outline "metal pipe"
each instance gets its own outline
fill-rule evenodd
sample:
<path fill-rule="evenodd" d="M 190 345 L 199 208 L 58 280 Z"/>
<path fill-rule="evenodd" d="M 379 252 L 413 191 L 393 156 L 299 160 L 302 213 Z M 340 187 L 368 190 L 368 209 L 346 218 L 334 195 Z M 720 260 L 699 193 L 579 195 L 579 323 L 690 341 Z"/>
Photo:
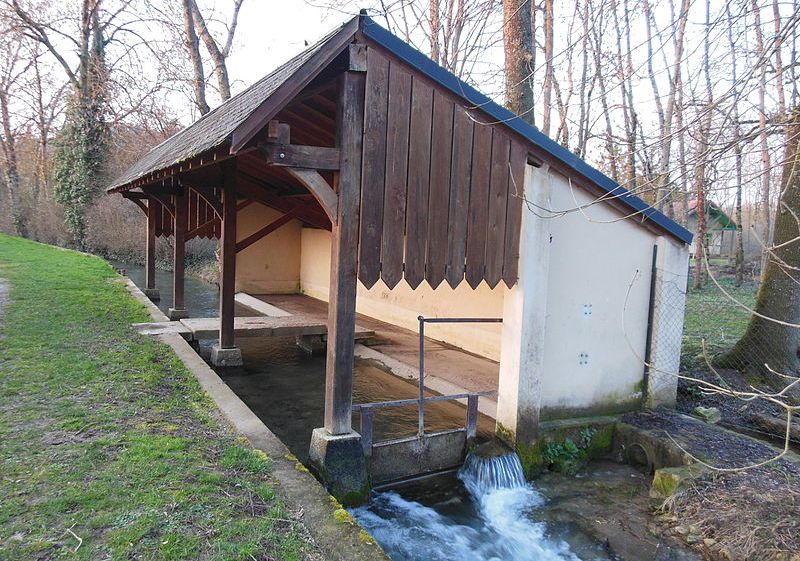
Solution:
<path fill-rule="evenodd" d="M 378 408 L 397 407 L 401 406 L 414 405 L 420 403 L 418 398 L 405 399 L 389 401 L 365 403 L 352 405 L 353 410 L 356 411 L 369 408 L 374 409 Z M 423 402 L 435 402 L 468 399 L 472 396 L 480 397 L 497 395 L 495 390 L 489 390 L 487 391 L 466 393 L 425 397 Z"/>
<path fill-rule="evenodd" d="M 419 371 L 418 406 L 418 438 L 424 438 L 424 352 L 424 333 L 425 319 L 422 315 L 418 316 L 419 324 Z"/>

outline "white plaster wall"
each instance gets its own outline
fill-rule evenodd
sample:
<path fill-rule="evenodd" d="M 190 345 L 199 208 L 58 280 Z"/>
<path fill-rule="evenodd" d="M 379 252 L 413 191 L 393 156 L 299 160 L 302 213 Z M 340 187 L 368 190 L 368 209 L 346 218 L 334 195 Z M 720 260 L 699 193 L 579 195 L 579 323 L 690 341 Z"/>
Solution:
<path fill-rule="evenodd" d="M 417 331 L 419 315 L 439 317 L 449 316 L 462 317 L 503 317 L 503 297 L 508 290 L 502 282 L 492 290 L 484 283 L 474 290 L 464 281 L 453 290 L 445 281 L 434 290 L 424 281 L 413 291 L 403 279 L 391 290 L 380 280 L 369 290 L 359 282 L 357 297 L 357 312 L 386 322 Z M 303 228 L 301 234 L 300 284 L 302 292 L 327 302 L 328 298 L 330 267 L 330 232 L 317 229 Z M 454 325 L 426 325 L 426 335 L 476 354 L 499 361 L 501 326 L 488 324 L 458 324 Z"/>
<path fill-rule="evenodd" d="M 301 222 L 293 220 L 238 253 L 236 267 L 236 290 L 252 294 L 273 293 L 294 293 L 299 290 L 300 278 Z M 237 213 L 237 241 L 243 240 L 281 216 L 281 212 L 254 202 Z"/>
<path fill-rule="evenodd" d="M 641 399 L 653 248 L 657 237 L 630 220 L 620 220 L 620 213 L 603 204 L 594 204 L 583 210 L 557 214 L 593 202 L 595 197 L 570 186 L 568 179 L 551 171 L 551 209 L 557 213 L 549 218 L 551 239 L 547 293 L 547 311 L 541 384 L 541 419 L 560 417 L 577 413 L 606 412 L 629 407 Z"/>

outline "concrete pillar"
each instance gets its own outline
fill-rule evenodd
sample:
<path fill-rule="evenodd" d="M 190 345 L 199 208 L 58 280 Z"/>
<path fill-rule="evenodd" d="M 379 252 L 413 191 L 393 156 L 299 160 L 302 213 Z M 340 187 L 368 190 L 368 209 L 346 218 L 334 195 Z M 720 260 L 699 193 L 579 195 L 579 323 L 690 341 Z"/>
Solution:
<path fill-rule="evenodd" d="M 649 346 L 649 363 L 646 367 L 646 403 L 648 407 L 667 406 L 674 406 L 676 399 L 685 305 L 685 299 L 688 277 L 689 246 L 661 235 L 657 240 L 656 245 L 657 249 L 653 288 L 653 305 Z"/>
<path fill-rule="evenodd" d="M 527 165 L 524 190 L 525 199 L 533 204 L 523 206 L 520 241 L 519 278 L 517 284 L 505 295 L 504 302 L 497 412 L 497 434 L 511 445 L 530 444 L 537 438 L 541 397 L 541 383 L 544 354 L 545 321 L 546 317 L 550 251 L 550 220 L 542 209 L 549 209 L 551 184 L 549 170 L 546 165 L 539 168 Z"/>

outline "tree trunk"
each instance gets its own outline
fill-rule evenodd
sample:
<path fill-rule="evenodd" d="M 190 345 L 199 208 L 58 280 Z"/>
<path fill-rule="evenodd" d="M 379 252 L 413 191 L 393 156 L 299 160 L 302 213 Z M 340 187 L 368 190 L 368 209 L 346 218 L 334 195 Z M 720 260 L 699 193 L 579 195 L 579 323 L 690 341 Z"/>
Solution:
<path fill-rule="evenodd" d="M 531 0 L 509 0 L 503 3 L 504 15 L 506 23 L 504 27 L 504 43 L 506 78 L 506 104 L 507 108 L 533 125 L 533 100 L 532 77 L 533 69 L 531 65 L 533 44 L 531 22 Z"/>
<path fill-rule="evenodd" d="M 14 133 L 11 129 L 11 125 L 7 92 L 0 89 L 0 115 L 2 119 L 2 127 L 3 133 L 2 146 L 5 163 L 5 176 L 13 225 L 17 235 L 25 237 L 28 235 L 28 227 L 26 217 L 23 211 L 20 199 L 19 186 L 20 186 L 17 154 Z"/>
<path fill-rule="evenodd" d="M 184 36 L 184 42 L 191 60 L 193 69 L 193 77 L 192 81 L 195 98 L 195 103 L 201 115 L 204 115 L 211 110 L 206 100 L 205 87 L 205 76 L 199 49 L 199 40 L 196 34 L 195 29 L 194 18 L 192 6 L 195 0 L 183 0 Z"/>
<path fill-rule="evenodd" d="M 552 94 L 554 78 L 553 57 L 554 7 L 554 0 L 544 0 L 544 42 L 545 74 L 542 97 L 543 107 L 542 106 L 543 113 L 542 132 L 546 135 L 550 135 Z"/>
<path fill-rule="evenodd" d="M 786 381 L 768 373 L 765 364 L 779 373 L 796 374 L 800 363 L 798 356 L 800 345 L 800 280 L 796 278 L 800 269 L 800 229 L 797 219 L 800 209 L 800 107 L 795 107 L 788 118 L 784 162 L 782 170 L 781 191 L 773 232 L 774 245 L 760 284 L 755 309 L 758 315 L 752 316 L 746 332 L 730 353 L 719 361 L 721 366 L 740 368 L 759 374 L 777 387 L 784 386 Z M 772 319 L 793 325 L 782 325 Z"/>
<path fill-rule="evenodd" d="M 770 244 L 771 223 L 770 204 L 770 176 L 771 166 L 767 134 L 766 111 L 765 103 L 766 91 L 766 70 L 767 64 L 761 64 L 759 72 L 758 99 L 759 125 L 758 123 L 761 169 L 760 223 L 761 229 L 760 235 L 763 246 L 761 265 L 762 278 L 765 273 L 769 255 L 768 248 Z M 752 8 L 755 19 L 756 45 L 756 55 L 759 60 L 764 56 L 764 44 L 761 26 L 760 7 L 757 0 L 752 0 Z"/>

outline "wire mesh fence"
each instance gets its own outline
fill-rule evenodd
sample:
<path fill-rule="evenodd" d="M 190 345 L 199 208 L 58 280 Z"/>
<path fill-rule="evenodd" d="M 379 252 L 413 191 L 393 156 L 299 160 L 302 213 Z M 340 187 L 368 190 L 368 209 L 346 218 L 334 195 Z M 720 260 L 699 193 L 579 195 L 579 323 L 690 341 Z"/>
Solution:
<path fill-rule="evenodd" d="M 709 363 L 713 366 L 724 364 L 725 367 L 743 371 L 748 365 L 730 354 L 735 346 L 745 333 L 750 322 L 758 285 L 757 281 L 747 281 L 737 285 L 733 279 L 722 277 L 713 281 L 708 279 L 701 288 L 693 288 L 691 278 L 685 294 L 685 312 L 683 329 L 680 368 L 680 372 L 709 371 Z M 768 362 L 771 351 L 769 340 L 765 340 L 762 344 L 751 350 L 750 356 L 755 355 L 760 363 Z"/>

